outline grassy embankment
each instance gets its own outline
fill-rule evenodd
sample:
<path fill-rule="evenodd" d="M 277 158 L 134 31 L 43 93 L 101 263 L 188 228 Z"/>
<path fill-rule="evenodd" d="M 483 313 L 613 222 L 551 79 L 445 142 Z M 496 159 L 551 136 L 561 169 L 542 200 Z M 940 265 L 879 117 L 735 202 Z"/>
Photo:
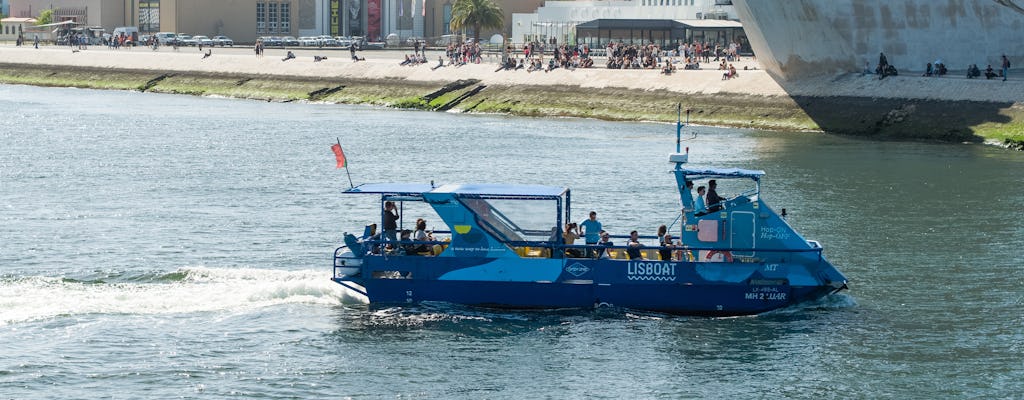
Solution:
<path fill-rule="evenodd" d="M 627 121 L 675 121 L 677 102 L 692 110 L 691 122 L 698 124 L 787 131 L 802 130 L 819 130 L 891 140 L 990 141 L 1007 142 L 1020 147 L 1024 142 L 1024 106 L 991 108 L 988 119 L 978 119 L 959 102 L 934 102 L 909 106 L 913 102 L 833 98 L 828 97 L 796 100 L 789 98 L 730 94 L 690 95 L 664 91 L 647 91 L 616 88 L 584 89 L 567 86 L 484 86 L 473 80 L 450 82 L 375 81 L 258 75 L 193 73 L 36 66 L 0 65 L 0 83 L 140 91 L 198 95 L 212 95 L 279 102 L 302 101 L 373 105 L 430 110 L 459 110 L 469 112 L 502 113 L 525 116 L 565 116 Z"/>

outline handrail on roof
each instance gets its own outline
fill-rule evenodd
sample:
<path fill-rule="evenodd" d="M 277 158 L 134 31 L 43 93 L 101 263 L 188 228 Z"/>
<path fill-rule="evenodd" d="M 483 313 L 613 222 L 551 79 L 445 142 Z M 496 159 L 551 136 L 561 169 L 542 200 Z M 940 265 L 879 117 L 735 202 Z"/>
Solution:
<path fill-rule="evenodd" d="M 342 193 L 351 194 L 382 194 L 420 196 L 427 193 L 450 194 L 462 197 L 489 197 L 513 199 L 549 199 L 564 196 L 569 189 L 564 187 L 537 185 L 489 184 L 452 184 L 436 186 L 430 184 L 410 183 L 366 183 L 346 190 Z"/>

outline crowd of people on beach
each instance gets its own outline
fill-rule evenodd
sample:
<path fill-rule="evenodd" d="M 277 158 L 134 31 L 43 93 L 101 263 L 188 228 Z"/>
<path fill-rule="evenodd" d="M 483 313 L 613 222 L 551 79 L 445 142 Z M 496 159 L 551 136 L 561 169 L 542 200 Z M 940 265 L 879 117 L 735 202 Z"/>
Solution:
<path fill-rule="evenodd" d="M 699 70 L 701 62 L 709 63 L 713 60 L 722 62 L 718 69 L 725 71 L 723 79 L 730 79 L 738 77 L 735 66 L 726 62 L 740 61 L 739 46 L 735 43 L 729 47 L 715 46 L 713 51 L 710 45 L 699 43 L 681 43 L 666 50 L 653 43 L 644 45 L 628 44 L 621 42 L 610 42 L 605 49 L 606 60 L 605 67 L 609 69 L 658 69 L 664 74 L 671 74 L 679 69 L 690 70 Z M 545 61 L 545 49 L 543 44 L 529 43 L 523 46 L 521 59 L 510 46 L 506 48 L 504 56 L 495 72 L 505 70 L 512 71 L 524 69 L 528 72 L 540 71 L 549 72 L 556 69 L 574 70 L 578 68 L 590 68 L 594 66 L 593 53 L 587 44 L 561 45 L 551 50 L 551 57 Z"/>

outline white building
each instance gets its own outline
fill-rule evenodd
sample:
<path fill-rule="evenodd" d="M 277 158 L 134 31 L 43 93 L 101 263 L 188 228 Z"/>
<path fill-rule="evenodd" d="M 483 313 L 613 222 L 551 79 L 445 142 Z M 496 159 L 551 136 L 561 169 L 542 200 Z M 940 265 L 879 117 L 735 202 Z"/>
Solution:
<path fill-rule="evenodd" d="M 33 39 L 33 35 L 29 34 L 29 29 L 35 26 L 37 20 L 33 18 L 20 18 L 10 17 L 0 20 L 0 41 L 14 41 L 21 35 L 29 40 Z"/>
<path fill-rule="evenodd" d="M 580 1 L 548 1 L 534 13 L 529 14 L 519 13 L 513 14 L 511 39 L 515 44 L 533 41 L 545 42 L 570 43 L 575 41 L 574 32 L 577 24 L 598 19 L 648 19 L 671 20 L 718 19 L 739 20 L 731 0 L 584 0 Z"/>

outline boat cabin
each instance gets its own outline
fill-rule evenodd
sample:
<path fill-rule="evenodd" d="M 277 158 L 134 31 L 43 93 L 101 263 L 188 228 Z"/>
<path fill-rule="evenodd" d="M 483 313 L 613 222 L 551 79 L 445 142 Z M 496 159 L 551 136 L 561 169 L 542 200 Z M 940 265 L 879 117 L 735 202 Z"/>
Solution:
<path fill-rule="evenodd" d="M 570 219 L 570 192 L 568 188 L 537 185 L 457 184 L 436 186 L 419 184 L 363 184 L 344 192 L 348 194 L 375 194 L 380 196 L 381 221 L 378 226 L 383 227 L 387 217 L 385 206 L 388 202 L 395 203 L 398 216 L 397 243 L 390 243 L 387 232 L 378 232 L 372 224 L 361 238 L 348 237 L 346 242 L 351 248 L 352 241 L 362 239 L 362 247 L 368 247 L 371 254 L 399 255 L 423 255 L 449 257 L 549 257 L 561 254 L 551 250 L 560 243 L 562 222 Z M 426 204 L 442 221 L 444 228 L 439 230 L 431 228 L 426 241 L 408 233 L 416 228 L 409 223 L 406 210 L 414 206 Z"/>

